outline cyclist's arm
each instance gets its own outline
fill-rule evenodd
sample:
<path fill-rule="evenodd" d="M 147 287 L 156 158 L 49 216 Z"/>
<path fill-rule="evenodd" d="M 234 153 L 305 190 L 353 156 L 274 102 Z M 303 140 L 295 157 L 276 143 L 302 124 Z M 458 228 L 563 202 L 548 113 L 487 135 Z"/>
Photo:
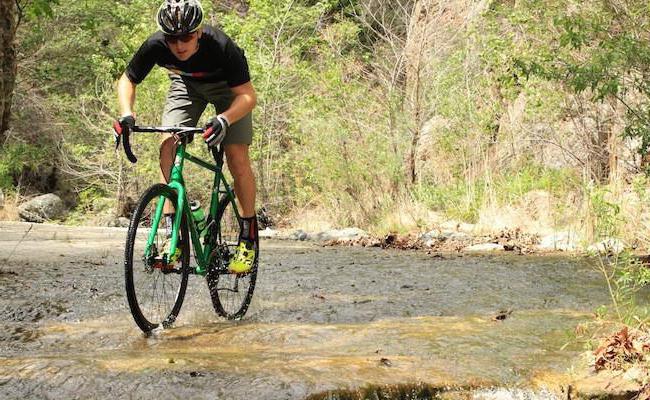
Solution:
<path fill-rule="evenodd" d="M 257 100 L 256 93 L 250 81 L 243 84 L 230 88 L 235 96 L 235 97 L 230 107 L 226 111 L 222 113 L 231 125 L 252 111 L 256 104 Z"/>
<path fill-rule="evenodd" d="M 118 93 L 118 99 L 120 111 L 121 116 L 133 115 L 133 108 L 135 100 L 136 87 L 137 85 L 132 82 L 125 73 L 124 73 L 119 80 L 117 89 Z"/>

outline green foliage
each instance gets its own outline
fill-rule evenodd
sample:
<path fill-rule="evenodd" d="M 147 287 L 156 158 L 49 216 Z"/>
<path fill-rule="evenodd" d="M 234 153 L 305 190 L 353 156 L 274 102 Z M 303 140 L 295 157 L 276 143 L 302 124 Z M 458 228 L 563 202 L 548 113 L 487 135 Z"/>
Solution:
<path fill-rule="evenodd" d="M 24 1 L 18 0 L 17 3 L 22 11 L 28 19 L 32 19 L 45 16 L 52 17 L 53 13 L 52 6 L 59 4 L 59 0 L 26 0 Z"/>
<path fill-rule="evenodd" d="M 501 174 L 491 177 L 489 182 L 485 180 L 478 180 L 469 185 L 468 182 L 458 181 L 449 185 L 439 186 L 419 185 L 414 193 L 417 200 L 422 202 L 432 209 L 446 212 L 449 217 L 469 222 L 477 222 L 479 218 L 479 212 L 488 202 L 488 190 L 496 194 L 494 198 L 498 205 L 510 205 L 515 204 L 528 193 L 535 190 L 545 190 L 558 199 L 580 186 L 579 181 L 572 171 L 544 168 L 538 165 L 528 164 L 519 168 L 502 172 Z"/>
<path fill-rule="evenodd" d="M 156 5 L 146 0 L 137 0 L 126 3 L 115 1 L 90 1 L 67 3 L 47 2 L 49 18 L 27 18 L 18 33 L 18 43 L 22 59 L 19 63 L 19 78 L 16 90 L 13 123 L 14 129 L 22 134 L 8 138 L 8 145 L 15 140 L 41 146 L 40 163 L 55 165 L 64 178 L 71 175 L 77 192 L 93 189 L 115 193 L 118 164 L 117 156 L 112 150 L 111 120 L 117 113 L 114 81 L 123 71 L 132 54 L 155 28 L 152 18 Z M 163 75 L 157 71 L 138 94 L 138 116 L 156 122 L 160 117 L 161 101 L 165 91 L 156 89 L 162 82 Z M 127 187 L 139 177 L 137 173 L 124 174 Z M 157 165 L 157 151 L 152 151 L 149 165 Z M 44 124 L 34 124 L 34 120 L 49 121 Z"/>
<path fill-rule="evenodd" d="M 607 282 L 612 303 L 610 307 L 604 305 L 599 308 L 598 314 L 601 318 L 610 317 L 614 311 L 614 317 L 619 321 L 627 325 L 647 328 L 650 323 L 650 307 L 645 300 L 647 289 L 650 284 L 650 268 L 633 254 L 629 252 L 624 252 L 615 256 L 598 258 L 598 268 L 604 275 Z"/>
<path fill-rule="evenodd" d="M 259 101 L 254 116 L 255 137 L 251 150 L 261 202 L 278 214 L 316 206 L 328 210 L 337 224 L 371 226 L 396 209 L 396 198 L 410 196 L 432 208 L 462 220 L 477 221 L 480 209 L 487 203 L 513 204 L 531 190 L 542 189 L 561 197 L 578 186 L 575 170 L 544 167 L 524 145 L 503 161 L 498 153 L 508 135 L 525 138 L 500 127 L 513 102 L 524 97 L 526 103 L 521 123 L 550 125 L 561 120 L 565 93 L 558 87 L 594 91 L 594 99 L 619 96 L 630 88 L 630 81 L 620 77 L 625 65 L 634 65 L 637 72 L 646 58 L 641 35 L 616 31 L 616 43 L 609 38 L 621 16 L 596 4 L 571 2 L 574 11 L 567 15 L 567 3 L 557 0 L 510 2 L 494 2 L 485 14 L 472 20 L 467 28 L 457 29 L 445 49 L 425 52 L 422 85 L 422 133 L 417 182 L 411 194 L 407 189 L 403 172 L 414 124 L 399 64 L 391 65 L 391 51 L 398 50 L 405 38 L 400 36 L 393 44 L 383 43 L 375 30 L 356 17 L 365 9 L 361 2 L 251 0 L 245 16 L 212 2 L 205 2 L 208 22 L 218 24 L 245 50 Z M 128 165 L 121 154 L 113 152 L 110 124 L 117 111 L 114 84 L 134 52 L 156 28 L 152 19 L 158 4 L 147 0 L 62 2 L 42 0 L 33 2 L 33 16 L 26 19 L 18 35 L 21 59 L 15 125 L 23 143 L 45 149 L 39 153 L 28 150 L 17 163 L 53 163 L 68 168 L 63 172 L 74 177 L 75 190 L 82 196 L 95 190 L 111 195 L 123 189 L 132 197 L 158 178 L 158 137 L 137 137 L 133 144 L 140 161 L 136 166 Z M 136 108 L 139 123 L 159 122 L 168 82 L 165 71 L 156 67 L 138 88 Z M 198 199 L 209 178 L 202 171 L 189 169 L 190 192 Z M 395 18 L 393 33 L 405 36 L 407 25 Z M 644 129 L 643 119 L 630 119 L 629 130 Z M 189 150 L 209 159 L 198 141 Z M 649 109 L 636 108 L 638 115 L 650 115 Z M 441 122 L 426 132 L 428 121 Z M 34 127 L 33 119 L 51 121 Z M 388 10 L 385 15 L 396 17 L 398 10 Z M 392 81 L 381 80 L 389 70 Z M 0 160 L 12 159 L 8 152 Z"/>
<path fill-rule="evenodd" d="M 624 221 L 621 215 L 621 209 L 619 205 L 608 199 L 608 195 L 612 194 L 606 189 L 602 188 L 590 188 L 589 196 L 591 209 L 591 214 L 594 221 L 593 226 L 593 235 L 595 239 L 604 239 L 617 237 Z"/>
<path fill-rule="evenodd" d="M 512 11 L 505 8 L 500 10 L 503 16 L 521 12 L 542 15 L 542 24 L 549 27 L 548 32 L 542 34 L 543 42 L 537 45 L 539 51 L 524 51 L 516 58 L 516 66 L 523 76 L 537 76 L 560 82 L 575 93 L 589 93 L 594 102 L 614 99 L 624 106 L 628 112 L 624 136 L 641 139 L 640 153 L 645 154 L 650 150 L 650 87 L 648 83 L 650 76 L 650 36 L 647 29 L 650 19 L 645 2 L 626 2 L 625 7 L 618 7 L 613 0 L 604 0 L 590 3 L 574 2 L 559 2 L 549 0 L 545 2 L 520 2 Z M 539 39 L 540 20 L 522 21 L 521 26 L 531 39 Z"/>
<path fill-rule="evenodd" d="M 11 143 L 5 145 L 0 153 L 0 189 L 9 189 L 14 187 L 15 178 L 26 168 L 35 169 L 41 165 L 43 152 L 41 147 L 37 145 L 32 145 L 24 143 Z"/>

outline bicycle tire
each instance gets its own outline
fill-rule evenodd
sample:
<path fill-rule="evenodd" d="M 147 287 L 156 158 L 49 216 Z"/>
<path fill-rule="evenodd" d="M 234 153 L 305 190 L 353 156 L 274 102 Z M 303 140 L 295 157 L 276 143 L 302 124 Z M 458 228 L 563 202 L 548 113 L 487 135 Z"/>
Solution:
<path fill-rule="evenodd" d="M 217 228 L 214 241 L 216 245 L 213 251 L 206 275 L 206 279 L 214 310 L 219 315 L 230 320 L 241 319 L 247 311 L 251 301 L 255 287 L 258 269 L 259 251 L 259 236 L 256 230 L 255 239 L 256 254 L 252 269 L 247 273 L 243 275 L 232 274 L 227 271 L 227 264 L 237 245 L 241 220 L 234 211 L 236 202 L 225 195 L 220 199 L 217 220 Z"/>
<path fill-rule="evenodd" d="M 165 328 L 170 326 L 176 319 L 183 303 L 188 281 L 190 254 L 189 238 L 187 222 L 184 215 L 181 222 L 179 247 L 181 251 L 181 256 L 177 265 L 169 268 L 155 267 L 163 264 L 153 262 L 153 257 L 145 258 L 144 249 L 146 245 L 152 215 L 161 196 L 169 200 L 173 204 L 177 204 L 177 193 L 164 184 L 156 184 L 147 189 L 139 200 L 135 211 L 130 221 L 125 249 L 125 287 L 130 311 L 137 325 L 143 332 L 148 333 L 160 326 Z M 166 237 L 159 227 L 154 243 L 154 254 L 162 247 L 161 238 Z M 151 304 L 146 302 L 147 298 L 151 299 Z M 149 290 L 151 296 L 145 296 Z M 168 294 L 166 288 L 170 289 Z"/>

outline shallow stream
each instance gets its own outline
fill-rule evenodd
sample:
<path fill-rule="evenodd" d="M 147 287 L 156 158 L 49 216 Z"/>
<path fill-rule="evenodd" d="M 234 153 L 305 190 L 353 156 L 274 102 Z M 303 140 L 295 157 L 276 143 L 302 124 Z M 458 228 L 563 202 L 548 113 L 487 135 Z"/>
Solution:
<path fill-rule="evenodd" d="M 118 228 L 76 228 L 3 222 L 0 226 L 0 320 L 0 398 L 144 398 L 303 399 L 318 392 L 375 385 L 424 383 L 432 387 L 485 388 L 508 388 L 511 398 L 545 397 L 544 391 L 522 392 L 542 377 L 565 373 L 581 349 L 572 340 L 572 332 L 579 323 L 591 320 L 593 309 L 609 300 L 600 274 L 583 260 L 566 257 L 429 255 L 424 252 L 341 247 L 323 247 L 305 242 L 262 241 L 261 268 L 253 301 L 244 321 L 228 322 L 215 317 L 203 279 L 192 275 L 186 300 L 175 327 L 144 338 L 130 316 L 123 289 L 122 248 L 126 231 Z M 487 392 L 473 391 L 471 397 L 479 398 Z"/>

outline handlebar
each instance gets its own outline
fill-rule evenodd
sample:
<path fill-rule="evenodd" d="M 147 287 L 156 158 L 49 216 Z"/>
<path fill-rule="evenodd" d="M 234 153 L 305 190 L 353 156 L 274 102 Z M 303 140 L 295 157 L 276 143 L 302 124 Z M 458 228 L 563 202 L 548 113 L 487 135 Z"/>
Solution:
<path fill-rule="evenodd" d="M 127 159 L 132 163 L 137 163 L 137 158 L 133 153 L 130 144 L 130 133 L 170 133 L 175 135 L 182 139 L 183 139 L 194 133 L 202 133 L 204 129 L 197 127 L 183 127 L 161 126 L 157 127 L 153 126 L 134 126 L 132 130 L 124 130 L 121 136 L 124 149 Z"/>

